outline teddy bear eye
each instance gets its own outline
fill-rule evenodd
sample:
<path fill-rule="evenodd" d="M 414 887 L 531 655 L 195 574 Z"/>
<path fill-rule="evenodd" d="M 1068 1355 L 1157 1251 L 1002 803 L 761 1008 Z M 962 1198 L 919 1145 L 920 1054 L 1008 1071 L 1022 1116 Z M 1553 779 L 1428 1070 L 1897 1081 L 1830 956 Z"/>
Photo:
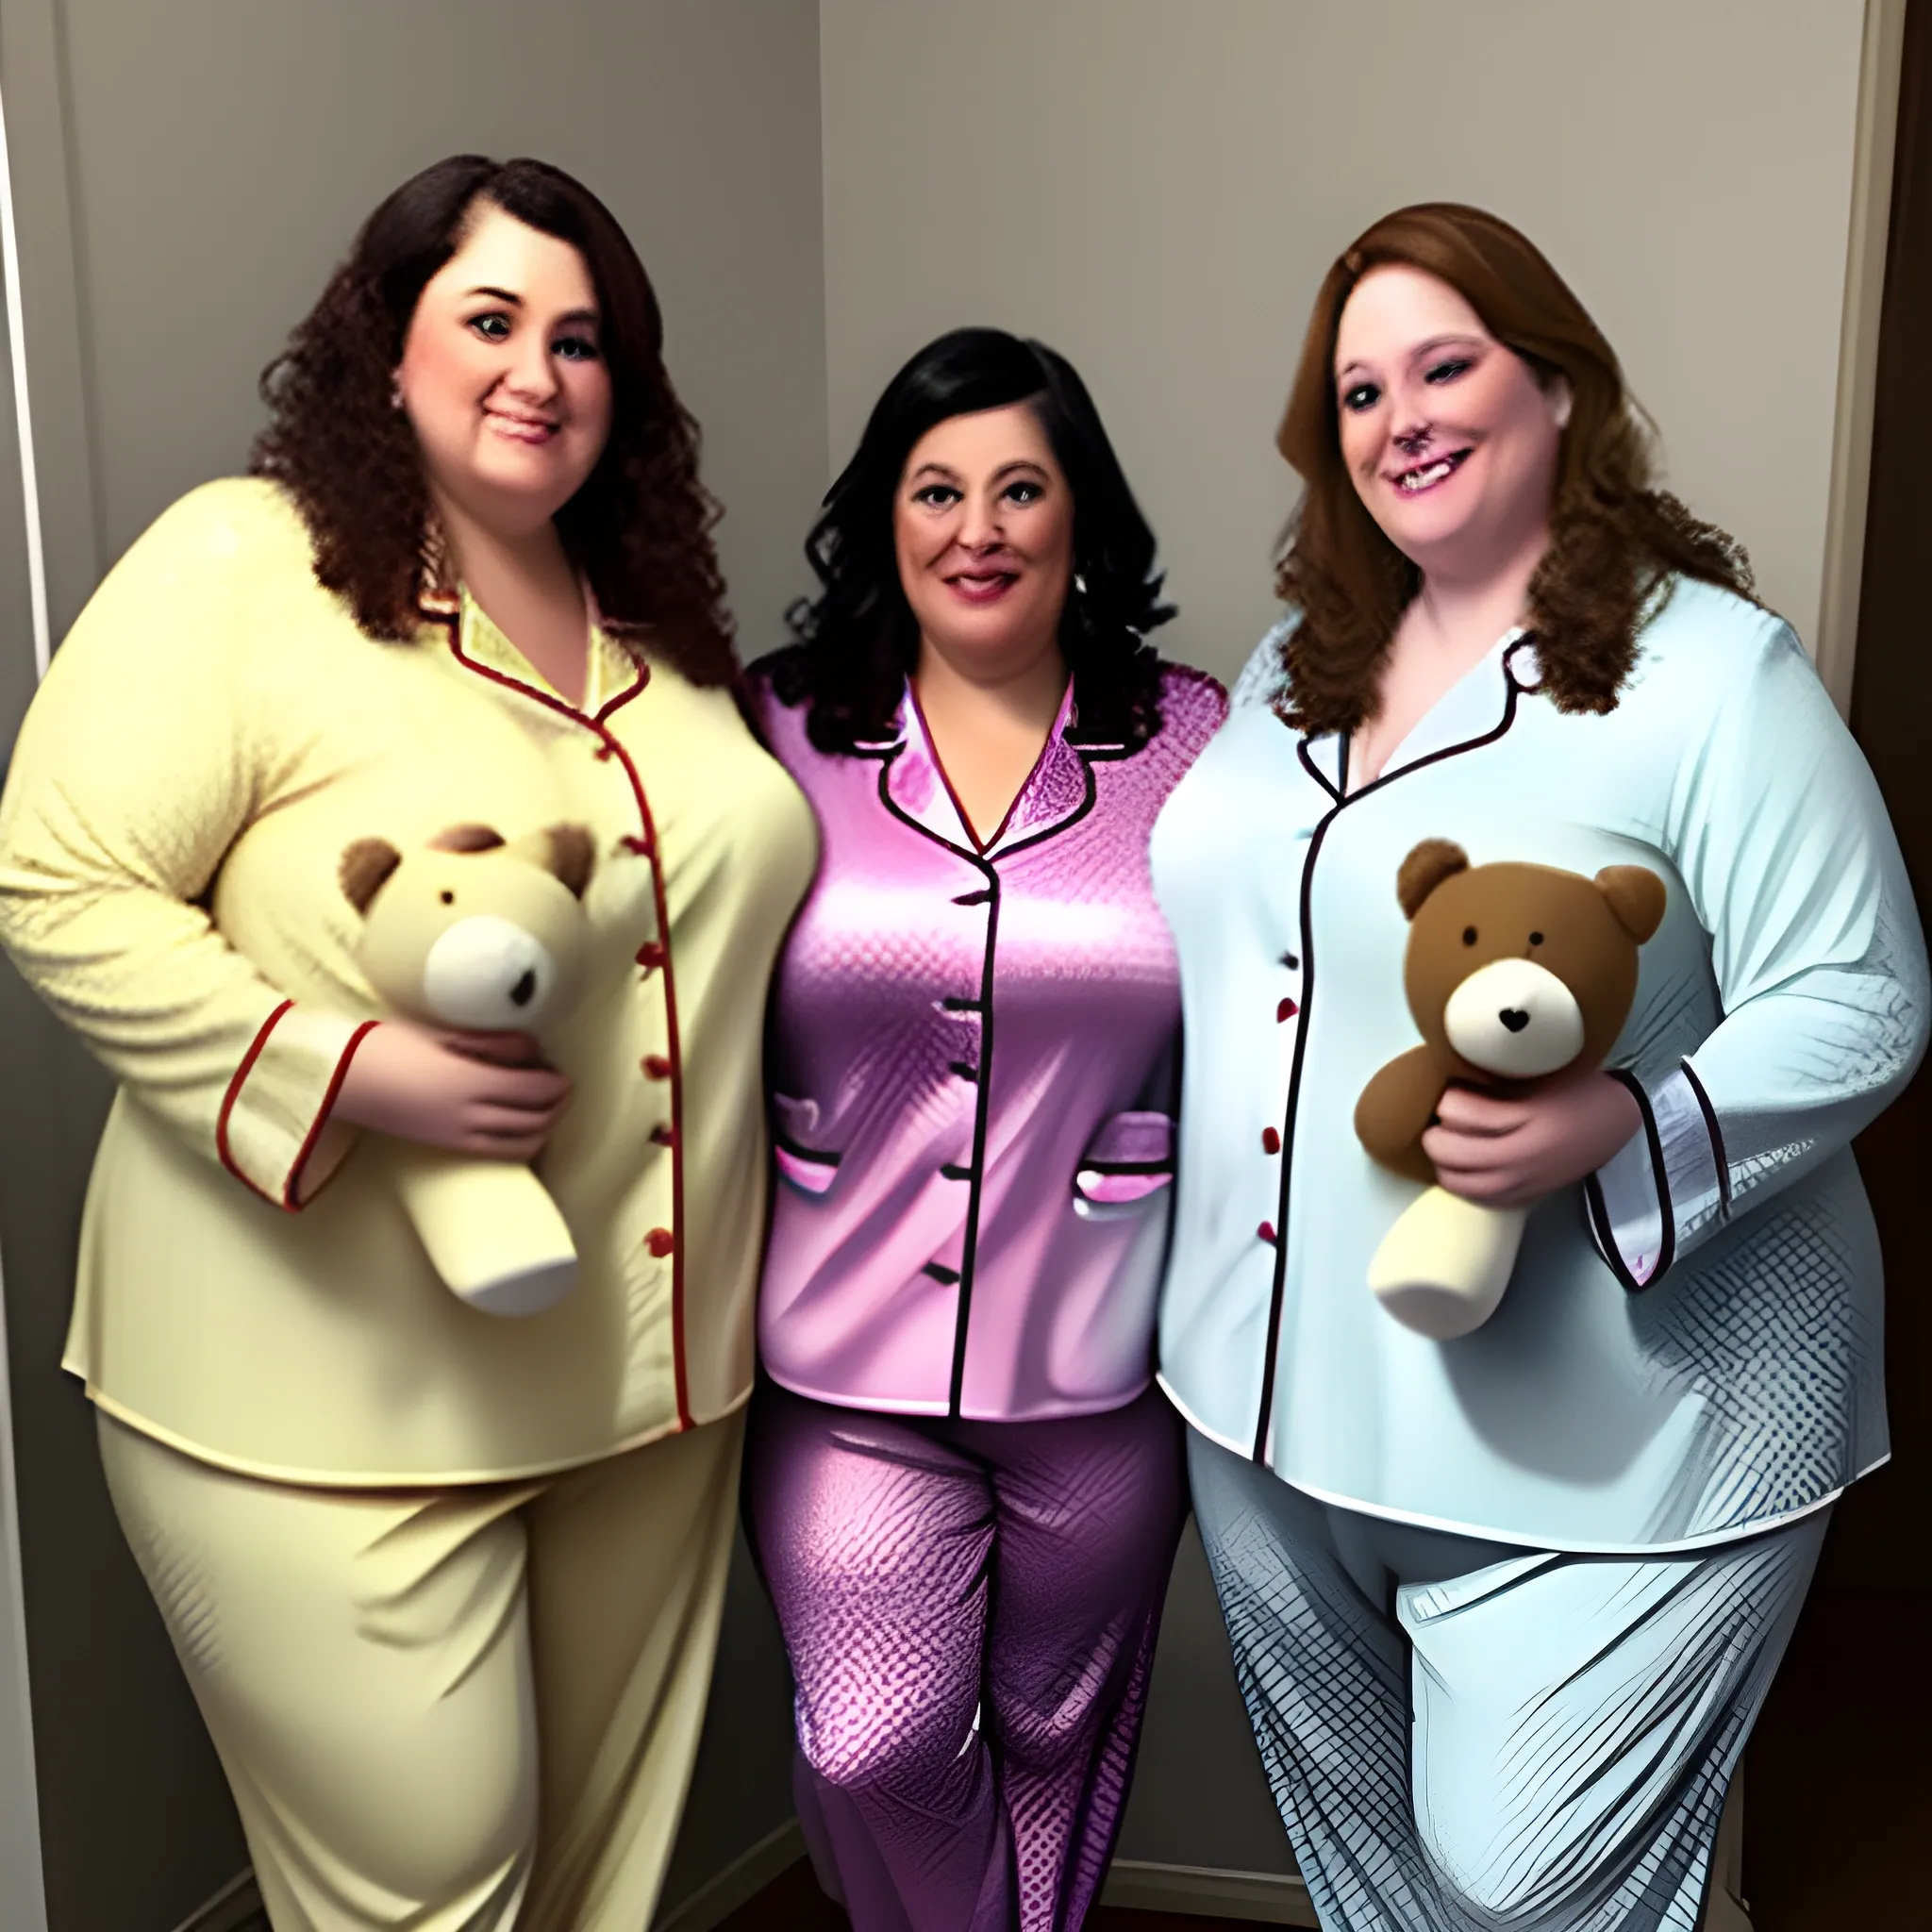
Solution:
<path fill-rule="evenodd" d="M 444 890 L 440 892 L 439 897 L 441 904 L 450 905 L 454 903 L 455 894 L 452 891 Z"/>
<path fill-rule="evenodd" d="M 1466 946 L 1474 946 L 1477 941 L 1478 936 L 1477 929 L 1473 926 L 1465 927 L 1462 937 L 1463 942 Z"/>
<path fill-rule="evenodd" d="M 1544 935 L 1539 931 L 1532 931 L 1529 937 L 1529 942 L 1533 947 L 1541 945 L 1544 941 Z"/>

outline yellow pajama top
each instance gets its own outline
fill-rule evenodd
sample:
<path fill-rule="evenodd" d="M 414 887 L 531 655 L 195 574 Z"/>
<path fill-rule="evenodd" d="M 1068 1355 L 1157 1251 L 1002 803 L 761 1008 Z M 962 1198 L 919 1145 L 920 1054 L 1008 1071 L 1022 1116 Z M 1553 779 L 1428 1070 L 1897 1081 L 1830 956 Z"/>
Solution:
<path fill-rule="evenodd" d="M 555 694 L 466 596 L 426 618 L 412 642 L 375 641 L 313 577 L 306 525 L 273 484 L 233 478 L 198 489 L 167 510 L 107 576 L 63 644 L 22 729 L 0 808 L 0 935 L 23 974 L 120 1081 L 89 1188 L 67 1362 L 101 1406 L 135 1427 L 218 1465 L 281 1479 L 358 1486 L 493 1479 L 558 1470 L 722 1416 L 746 1398 L 768 1166 L 759 1069 L 767 977 L 816 858 L 812 818 L 794 784 L 754 741 L 725 690 L 701 689 L 595 631 L 582 708 Z M 484 823 L 511 839 L 566 821 L 591 829 L 598 857 L 584 902 L 592 938 L 585 994 L 544 1043 L 574 1084 L 573 1103 L 537 1166 L 574 1231 L 582 1262 L 575 1293 L 534 1320 L 495 1319 L 461 1305 L 436 1277 L 391 1188 L 385 1139 L 328 1120 L 331 1099 L 377 1005 L 353 957 L 360 921 L 337 883 L 341 855 L 357 838 L 382 836 L 407 853 L 453 824 Z"/>

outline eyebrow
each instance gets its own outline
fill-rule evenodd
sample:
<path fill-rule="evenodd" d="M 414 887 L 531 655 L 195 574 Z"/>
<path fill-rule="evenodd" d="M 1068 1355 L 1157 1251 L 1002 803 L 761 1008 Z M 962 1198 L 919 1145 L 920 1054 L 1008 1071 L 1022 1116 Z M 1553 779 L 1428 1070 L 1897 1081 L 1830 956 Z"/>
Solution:
<path fill-rule="evenodd" d="M 1465 344 L 1480 346 L 1486 339 L 1467 332 L 1448 332 L 1426 340 L 1409 352 L 1409 359 L 1419 359 L 1451 344 Z M 1368 367 L 1357 359 L 1337 368 L 1336 378 L 1339 382 L 1353 370 Z"/>
<path fill-rule="evenodd" d="M 1033 458 L 1018 458 L 1008 462 L 994 472 L 992 480 L 997 481 L 1019 470 L 1031 470 L 1043 477 L 1048 475 L 1046 467 Z M 948 466 L 936 461 L 929 461 L 921 465 L 907 480 L 911 482 L 929 474 L 956 482 L 961 480 L 959 473 Z"/>
<path fill-rule="evenodd" d="M 469 297 L 487 296 L 495 299 L 514 308 L 521 308 L 525 306 L 524 299 L 513 291 L 490 285 L 480 285 L 466 291 Z M 594 308 L 581 308 L 567 312 L 558 319 L 560 323 L 578 322 L 599 325 L 601 319 Z"/>

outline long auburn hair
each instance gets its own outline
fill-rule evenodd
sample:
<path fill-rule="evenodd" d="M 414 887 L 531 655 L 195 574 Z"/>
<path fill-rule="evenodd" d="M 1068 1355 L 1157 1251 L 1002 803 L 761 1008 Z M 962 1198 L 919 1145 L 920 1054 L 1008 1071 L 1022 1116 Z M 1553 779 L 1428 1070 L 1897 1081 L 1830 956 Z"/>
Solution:
<path fill-rule="evenodd" d="M 1276 593 L 1300 615 L 1283 648 L 1288 685 L 1279 706 L 1285 720 L 1306 733 L 1356 729 L 1377 708 L 1377 678 L 1399 617 L 1420 589 L 1421 575 L 1369 515 L 1341 458 L 1334 358 L 1341 312 L 1357 283 L 1374 268 L 1402 264 L 1437 277 L 1464 296 L 1491 335 L 1524 360 L 1541 384 L 1566 379 L 1573 402 L 1559 447 L 1546 548 L 1527 592 L 1543 691 L 1563 711 L 1608 712 L 1636 662 L 1638 631 L 1674 576 L 1695 577 L 1752 597 L 1753 580 L 1744 549 L 1722 529 L 1697 520 L 1676 496 L 1652 487 L 1656 445 L 1647 421 L 1626 391 L 1616 356 L 1581 304 L 1540 251 L 1515 228 L 1483 209 L 1437 202 L 1405 208 L 1374 223 L 1330 266 L 1315 302 L 1276 445 L 1307 485 L 1277 559 Z"/>
<path fill-rule="evenodd" d="M 600 348 L 611 374 L 612 409 L 608 441 L 590 475 L 555 519 L 567 552 L 590 583 L 604 628 L 634 648 L 644 642 L 697 684 L 725 684 L 736 671 L 712 531 L 720 511 L 699 480 L 699 429 L 675 394 L 662 361 L 662 316 L 649 278 L 622 227 L 599 200 L 566 173 L 535 159 L 455 156 L 425 169 L 392 192 L 369 217 L 315 306 L 259 379 L 270 420 L 251 451 L 250 473 L 277 482 L 299 508 L 310 534 L 317 580 L 348 600 L 358 625 L 375 639 L 408 640 L 422 623 L 418 598 L 440 570 L 434 514 L 415 436 L 392 399 L 393 375 L 423 288 L 458 250 L 480 203 L 491 206 L 579 251 L 597 292 Z"/>
<path fill-rule="evenodd" d="M 805 548 L 822 590 L 786 613 L 794 642 L 766 660 L 774 694 L 787 705 L 808 700 L 808 736 L 820 750 L 835 754 L 889 736 L 918 653 L 920 633 L 900 582 L 893 540 L 893 503 L 909 453 L 929 429 L 955 416 L 1023 403 L 1037 412 L 1074 503 L 1073 572 L 1076 581 L 1065 601 L 1058 638 L 1074 682 L 1077 740 L 1141 745 L 1158 729 L 1161 661 L 1144 635 L 1176 613 L 1161 600 L 1155 538 L 1138 507 L 1090 393 L 1071 364 L 1045 345 L 995 329 L 970 326 L 950 332 L 919 350 L 895 375 L 875 404 L 852 460 L 830 488 Z"/>

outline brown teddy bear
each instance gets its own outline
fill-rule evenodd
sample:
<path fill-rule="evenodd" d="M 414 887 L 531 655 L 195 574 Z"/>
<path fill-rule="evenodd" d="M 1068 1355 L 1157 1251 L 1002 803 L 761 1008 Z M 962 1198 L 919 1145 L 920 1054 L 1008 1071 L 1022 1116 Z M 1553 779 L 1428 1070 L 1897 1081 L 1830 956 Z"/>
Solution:
<path fill-rule="evenodd" d="M 1507 862 L 1473 867 L 1461 847 L 1431 839 L 1415 846 L 1399 868 L 1396 895 L 1411 925 L 1405 964 L 1405 993 L 1424 1042 L 1380 1069 L 1360 1097 L 1354 1120 L 1358 1138 L 1374 1159 L 1428 1188 L 1396 1221 L 1370 1263 L 1370 1287 L 1396 1320 L 1437 1341 L 1466 1335 L 1490 1318 L 1508 1284 L 1527 1210 L 1483 1208 L 1435 1187 L 1435 1170 L 1421 1144 L 1446 1088 L 1454 1082 L 1487 1088 L 1535 1080 L 1573 1067 L 1602 1065 L 1627 1019 L 1638 983 L 1639 949 L 1660 925 L 1667 899 L 1663 881 L 1644 867 L 1615 865 L 1590 876 L 1543 865 Z"/>
<path fill-rule="evenodd" d="M 582 826 L 562 825 L 512 843 L 486 826 L 456 826 L 408 858 L 380 838 L 358 841 L 344 853 L 338 874 L 345 895 L 366 920 L 357 956 L 375 992 L 395 1011 L 424 1024 L 472 1030 L 540 1032 L 564 1014 L 578 991 L 589 933 L 581 901 L 592 867 L 593 841 Z M 575 1283 L 576 1254 L 571 1234 L 548 1191 L 526 1165 L 397 1141 L 392 1150 L 400 1198 L 440 1275 L 454 1293 L 483 1313 L 531 1316 L 562 1300 Z"/>

